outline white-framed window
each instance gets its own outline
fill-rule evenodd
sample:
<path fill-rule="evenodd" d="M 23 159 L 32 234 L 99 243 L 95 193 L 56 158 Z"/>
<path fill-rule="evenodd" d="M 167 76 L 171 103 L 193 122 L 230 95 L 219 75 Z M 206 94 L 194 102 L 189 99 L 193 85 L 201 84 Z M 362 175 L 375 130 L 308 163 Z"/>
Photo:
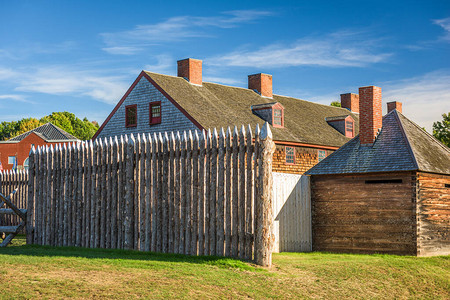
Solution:
<path fill-rule="evenodd" d="M 319 162 L 326 158 L 326 150 L 318 150 L 318 160 Z"/>
<path fill-rule="evenodd" d="M 16 160 L 16 156 L 9 156 L 8 159 L 8 164 L 13 165 L 15 164 Z"/>
<path fill-rule="evenodd" d="M 295 164 L 295 148 L 293 147 L 286 146 L 285 149 L 285 158 L 286 164 Z"/>

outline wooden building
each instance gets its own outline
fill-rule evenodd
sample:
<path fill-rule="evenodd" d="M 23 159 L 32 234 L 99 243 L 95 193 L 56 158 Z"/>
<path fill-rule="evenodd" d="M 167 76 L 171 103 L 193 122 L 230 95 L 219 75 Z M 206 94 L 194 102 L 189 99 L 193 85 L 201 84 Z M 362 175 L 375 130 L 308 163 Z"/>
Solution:
<path fill-rule="evenodd" d="M 223 85 L 203 81 L 202 68 L 202 61 L 195 59 L 178 60 L 178 76 L 170 76 L 144 71 L 143 70 L 95 134 L 94 139 L 130 134 L 198 130 L 225 127 L 239 127 L 249 124 L 253 127 L 266 121 L 270 124 L 276 146 L 274 156 L 273 171 L 287 173 L 302 174 L 321 160 L 342 146 L 358 133 L 358 108 L 356 104 L 358 95 L 350 94 L 342 95 L 344 109 L 279 95 L 273 94 L 271 75 L 261 73 L 248 76 L 248 88 L 243 88 Z"/>
<path fill-rule="evenodd" d="M 54 145 L 59 143 L 74 142 L 80 140 L 51 123 L 47 123 L 6 141 L 0 141 L 0 166 L 2 166 L 2 170 L 10 170 L 15 169 L 19 170 L 28 168 L 28 159 L 31 147 L 34 146 L 34 147 L 46 145 Z"/>
<path fill-rule="evenodd" d="M 311 175 L 313 250 L 321 251 L 361 253 L 386 253 L 423 256 L 450 254 L 450 149 L 445 146 L 401 113 L 401 102 L 388 103 L 388 114 L 381 118 L 381 88 L 371 86 L 359 88 L 360 112 L 360 134 L 306 173 Z"/>

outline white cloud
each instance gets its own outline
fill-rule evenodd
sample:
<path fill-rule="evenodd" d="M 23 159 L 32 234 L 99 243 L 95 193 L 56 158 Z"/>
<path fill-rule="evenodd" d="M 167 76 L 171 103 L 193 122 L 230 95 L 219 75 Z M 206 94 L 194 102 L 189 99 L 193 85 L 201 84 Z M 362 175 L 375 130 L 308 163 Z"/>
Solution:
<path fill-rule="evenodd" d="M 101 49 L 111 54 L 126 55 L 132 55 L 137 53 L 141 51 L 143 49 L 139 47 L 122 47 L 116 46 L 118 47 L 109 47 L 103 48 Z"/>
<path fill-rule="evenodd" d="M 115 104 L 124 93 L 129 86 L 125 79 L 119 76 L 113 76 L 100 74 L 93 71 L 71 69 L 66 66 L 52 66 L 50 67 L 42 67 L 35 69 L 30 69 L 26 72 L 22 72 L 15 80 L 18 85 L 15 89 L 19 91 L 28 92 L 36 92 L 57 95 L 62 95 L 66 94 L 73 95 L 84 95 L 89 96 L 94 99 L 100 101 L 110 104 Z"/>
<path fill-rule="evenodd" d="M 406 79 L 396 82 L 388 82 L 382 85 L 384 102 L 395 101 L 399 101 L 403 103 L 403 113 L 414 122 L 426 128 L 428 132 L 432 132 L 432 126 L 433 122 L 442 120 L 442 114 L 450 112 L 450 70 L 442 70 L 428 73 L 422 76 Z"/>
<path fill-rule="evenodd" d="M 450 41 L 450 17 L 446 18 L 437 20 L 433 20 L 433 23 L 440 26 L 446 31 L 444 36 L 443 37 L 444 40 Z"/>
<path fill-rule="evenodd" d="M 371 40 L 357 32 L 344 31 L 334 33 L 324 36 L 304 38 L 288 45 L 281 43 L 274 43 L 255 50 L 240 50 L 207 59 L 205 63 L 211 65 L 243 66 L 247 67 L 268 68 L 277 68 L 293 66 L 311 65 L 333 67 L 343 67 L 347 66 L 358 67 L 368 66 L 367 65 L 386 61 L 392 55 L 388 53 L 376 53 L 378 40 Z"/>
<path fill-rule="evenodd" d="M 31 101 L 26 99 L 26 97 L 22 95 L 12 94 L 6 94 L 4 95 L 0 95 L 0 101 L 3 100 L 13 101 L 27 103 L 33 104 L 36 102 Z"/>
<path fill-rule="evenodd" d="M 4 68 L 0 67 L 0 80 L 4 80 L 12 78 L 16 76 L 17 76 L 17 72 L 11 69 Z"/>
<path fill-rule="evenodd" d="M 162 42 L 177 41 L 183 40 L 194 37 L 205 37 L 210 36 L 205 30 L 210 27 L 223 28 L 232 28 L 237 26 L 241 23 L 246 23 L 272 14 L 270 12 L 253 10 L 243 10 L 239 11 L 234 11 L 226 12 L 221 16 L 202 17 L 192 16 L 181 16 L 173 17 L 159 23 L 154 24 L 138 25 L 132 30 L 110 33 L 102 33 L 101 35 L 105 43 L 108 47 L 102 49 L 112 54 L 120 54 L 129 55 L 134 54 L 140 50 L 145 46 Z"/>
<path fill-rule="evenodd" d="M 149 64 L 144 66 L 145 70 L 152 72 L 165 74 L 169 74 L 173 72 L 170 72 L 175 69 L 176 64 L 174 64 L 174 60 L 171 56 L 166 54 L 161 54 L 163 55 L 157 55 L 153 57 L 157 60 L 155 64 Z"/>
<path fill-rule="evenodd" d="M 242 84 L 242 82 L 238 80 L 232 78 L 220 77 L 208 76 L 204 78 L 203 81 L 208 82 L 218 83 L 220 84 L 238 86 L 236 85 Z"/>

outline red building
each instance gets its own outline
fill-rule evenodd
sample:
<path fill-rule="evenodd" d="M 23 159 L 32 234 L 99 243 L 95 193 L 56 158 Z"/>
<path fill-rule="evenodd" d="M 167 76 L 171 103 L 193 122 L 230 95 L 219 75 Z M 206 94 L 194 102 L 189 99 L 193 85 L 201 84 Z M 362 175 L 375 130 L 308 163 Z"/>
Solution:
<path fill-rule="evenodd" d="M 74 142 L 80 140 L 65 131 L 50 123 L 48 123 L 43 125 L 6 141 L 0 141 L 0 170 L 11 170 L 15 168 L 19 170 L 24 168 L 27 169 L 28 165 L 28 158 L 30 150 L 32 146 L 36 147 L 46 145 L 53 145 L 61 143 Z"/>

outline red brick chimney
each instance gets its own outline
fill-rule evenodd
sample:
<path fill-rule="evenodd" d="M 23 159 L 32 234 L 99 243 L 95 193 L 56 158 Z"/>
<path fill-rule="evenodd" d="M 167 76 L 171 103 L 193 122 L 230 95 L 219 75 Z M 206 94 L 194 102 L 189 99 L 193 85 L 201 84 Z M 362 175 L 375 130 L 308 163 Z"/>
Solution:
<path fill-rule="evenodd" d="M 361 145 L 372 145 L 375 140 L 379 130 L 382 128 L 382 96 L 380 87 L 372 86 L 365 87 L 359 87 L 359 98 L 360 120 L 360 125 L 359 136 Z"/>
<path fill-rule="evenodd" d="M 261 94 L 261 96 L 272 98 L 273 94 L 272 93 L 272 75 L 260 73 L 257 74 L 249 75 L 248 76 L 248 88 L 256 91 Z"/>
<path fill-rule="evenodd" d="M 349 110 L 352 112 L 359 113 L 359 94 L 347 93 L 346 94 L 342 94 L 340 95 L 341 99 L 341 107 Z"/>
<path fill-rule="evenodd" d="M 397 101 L 391 101 L 393 102 L 388 102 L 387 105 L 388 113 L 389 113 L 393 110 L 395 109 L 401 113 L 402 111 L 402 103 Z"/>
<path fill-rule="evenodd" d="M 189 58 L 177 61 L 178 69 L 178 77 L 182 77 L 186 79 L 191 83 L 193 84 L 202 85 L 202 60 L 201 60 Z"/>

